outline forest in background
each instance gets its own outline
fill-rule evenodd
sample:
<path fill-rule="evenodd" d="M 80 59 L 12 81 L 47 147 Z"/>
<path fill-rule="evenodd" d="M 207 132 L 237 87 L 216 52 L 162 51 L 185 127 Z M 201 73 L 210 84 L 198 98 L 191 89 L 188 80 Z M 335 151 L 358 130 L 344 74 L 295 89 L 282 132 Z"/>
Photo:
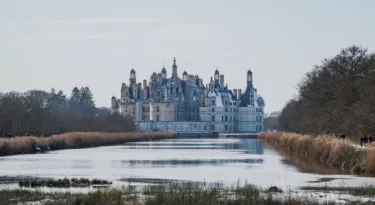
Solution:
<path fill-rule="evenodd" d="M 371 53 L 365 48 L 358 46 L 351 46 L 344 49 L 338 54 L 332 58 L 325 59 L 311 71 L 306 74 L 298 85 L 298 96 L 289 101 L 282 110 L 279 117 L 279 126 L 282 131 L 314 134 L 331 133 L 344 133 L 350 136 L 361 136 L 365 134 L 370 134 L 375 132 L 375 53 Z"/>
<path fill-rule="evenodd" d="M 63 92 L 52 89 L 48 92 L 41 90 L 31 90 L 24 93 L 16 92 L 0 93 L 0 136 L 22 136 L 26 135 L 43 136 L 68 132 L 127 132 L 136 130 L 135 125 L 132 119 L 116 115 L 111 115 L 109 108 L 96 108 L 93 95 L 88 87 L 83 87 L 79 89 L 76 86 L 72 91 L 69 98 Z"/>

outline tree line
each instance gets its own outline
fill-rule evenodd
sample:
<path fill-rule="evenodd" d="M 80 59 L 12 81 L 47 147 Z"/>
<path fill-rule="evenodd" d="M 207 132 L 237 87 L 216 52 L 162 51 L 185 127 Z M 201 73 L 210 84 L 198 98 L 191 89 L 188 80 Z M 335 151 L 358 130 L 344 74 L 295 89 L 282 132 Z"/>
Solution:
<path fill-rule="evenodd" d="M 88 87 L 83 87 L 79 89 L 76 86 L 72 91 L 69 98 L 61 90 L 57 91 L 53 88 L 48 92 L 41 90 L 31 90 L 24 93 L 16 92 L 0 93 L 0 136 L 22 136 L 26 135 L 43 136 L 68 132 L 84 132 L 88 131 L 97 132 L 124 132 L 136 130 L 133 119 L 116 115 L 111 115 L 109 108 L 96 108 L 93 95 Z"/>
<path fill-rule="evenodd" d="M 351 46 L 341 50 L 341 52 L 332 58 L 325 59 L 311 71 L 307 73 L 298 85 L 298 96 L 287 103 L 283 109 L 279 117 L 279 125 L 282 130 L 292 132 L 318 134 L 325 133 L 344 133 L 348 135 L 358 135 L 373 133 L 375 132 L 375 53 L 371 53 L 365 48 L 358 46 Z"/>
<path fill-rule="evenodd" d="M 279 124 L 279 118 L 280 112 L 278 111 L 276 112 L 274 112 L 267 114 L 264 115 L 264 130 L 269 131 L 278 131 L 280 129 Z"/>

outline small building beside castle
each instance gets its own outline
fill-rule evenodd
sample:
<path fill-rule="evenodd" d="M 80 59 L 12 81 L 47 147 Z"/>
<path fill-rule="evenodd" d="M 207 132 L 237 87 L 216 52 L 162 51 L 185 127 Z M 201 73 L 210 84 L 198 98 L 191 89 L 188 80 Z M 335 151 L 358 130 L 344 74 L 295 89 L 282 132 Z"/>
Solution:
<path fill-rule="evenodd" d="M 220 75 L 220 71 L 216 70 L 213 76 L 208 84 L 204 85 L 203 80 L 197 75 L 191 75 L 184 71 L 181 79 L 178 75 L 176 60 L 175 58 L 172 69 L 172 75 L 168 79 L 167 70 L 163 67 L 160 73 L 153 73 L 149 81 L 145 80 L 141 83 L 137 83 L 136 76 L 136 72 L 133 68 L 130 72 L 129 84 L 123 83 L 121 87 L 121 96 L 118 100 L 114 95 L 111 100 L 111 112 L 126 116 L 129 116 L 133 118 L 139 131 L 165 131 L 188 132 L 208 132 L 231 133 L 251 133 L 263 131 L 263 110 L 265 105 L 262 97 L 258 95 L 257 90 L 253 85 L 253 74 L 251 70 L 248 70 L 246 76 L 246 88 L 244 94 L 241 89 L 236 89 L 230 90 L 224 80 L 224 75 Z"/>

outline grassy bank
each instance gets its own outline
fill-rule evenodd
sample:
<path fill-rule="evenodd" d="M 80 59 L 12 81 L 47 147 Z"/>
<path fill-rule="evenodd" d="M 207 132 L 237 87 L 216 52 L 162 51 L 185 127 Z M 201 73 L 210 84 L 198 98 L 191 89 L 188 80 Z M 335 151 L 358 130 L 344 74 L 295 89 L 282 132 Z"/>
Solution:
<path fill-rule="evenodd" d="M 182 184 L 172 184 L 165 186 L 148 186 L 144 187 L 140 190 L 132 187 L 126 187 L 121 190 L 113 189 L 108 189 L 104 191 L 99 191 L 86 194 L 82 194 L 56 193 L 52 194 L 39 192 L 19 191 L 0 191 L 0 203 L 7 204 L 26 204 L 26 202 L 37 201 L 45 205 L 122 205 L 187 205 L 195 204 L 216 205 L 223 205 L 236 204 L 240 205 L 244 204 L 253 205 L 318 205 L 319 203 L 313 199 L 302 197 L 294 197 L 286 193 L 284 197 L 280 197 L 280 193 L 275 193 L 268 190 L 263 190 L 251 185 L 233 187 L 225 189 L 215 186 L 211 186 L 194 183 L 184 183 Z M 335 204 L 333 202 L 324 204 Z"/>
<path fill-rule="evenodd" d="M 101 146 L 114 145 L 133 141 L 152 140 L 156 140 L 166 138 L 172 138 L 176 136 L 176 133 L 172 132 L 158 132 L 142 133 L 138 132 L 120 133 L 88 132 L 73 132 L 71 133 L 66 133 L 46 138 L 42 137 L 27 136 L 23 137 L 5 138 L 0 138 L 0 155 L 8 155 L 19 154 L 34 153 L 40 151 L 51 150 L 64 149 L 81 148 Z"/>
<path fill-rule="evenodd" d="M 299 158 L 306 161 L 319 163 L 329 167 L 337 168 L 343 170 L 349 171 L 353 174 L 375 174 L 375 145 L 369 145 L 364 149 L 358 149 L 358 146 L 350 140 L 342 140 L 330 135 L 324 135 L 314 136 L 291 133 L 278 132 L 278 133 L 263 132 L 258 134 L 258 139 L 270 145 L 280 152 L 287 153 L 287 155 Z"/>

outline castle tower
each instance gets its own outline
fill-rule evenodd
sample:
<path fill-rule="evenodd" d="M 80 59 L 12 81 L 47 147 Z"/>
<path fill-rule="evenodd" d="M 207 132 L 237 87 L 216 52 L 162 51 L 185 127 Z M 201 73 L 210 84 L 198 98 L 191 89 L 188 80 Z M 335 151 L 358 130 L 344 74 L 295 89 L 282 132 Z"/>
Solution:
<path fill-rule="evenodd" d="M 114 95 L 111 99 L 111 109 L 116 109 L 117 101 L 116 97 Z"/>
<path fill-rule="evenodd" d="M 133 68 L 130 72 L 130 80 L 129 78 L 130 87 L 131 87 L 136 84 L 136 73 L 134 69 Z"/>
<path fill-rule="evenodd" d="M 249 69 L 247 73 L 247 86 L 249 87 L 253 87 L 253 75 L 251 70 Z"/>
<path fill-rule="evenodd" d="M 174 63 L 172 67 L 173 68 L 172 77 L 178 77 L 177 69 L 176 60 L 174 57 Z"/>
<path fill-rule="evenodd" d="M 147 92 L 148 94 L 147 87 L 147 80 L 143 80 L 143 99 L 145 99 L 145 101 L 148 97 Z"/>
<path fill-rule="evenodd" d="M 164 65 L 161 72 L 162 76 L 162 79 L 167 79 L 167 72 L 165 68 L 164 69 Z"/>
<path fill-rule="evenodd" d="M 114 95 L 111 99 L 111 114 L 115 114 L 116 112 L 118 115 L 119 111 L 116 97 Z"/>
<path fill-rule="evenodd" d="M 184 71 L 183 76 L 183 81 L 187 81 L 188 77 L 188 75 L 186 71 Z"/>
<path fill-rule="evenodd" d="M 224 75 L 220 75 L 220 87 L 223 88 L 224 88 Z"/>
<path fill-rule="evenodd" d="M 217 68 L 214 75 L 214 88 L 218 88 L 219 86 L 220 73 L 219 72 Z"/>
<path fill-rule="evenodd" d="M 121 99 L 127 98 L 128 96 L 128 88 L 125 83 L 122 83 L 121 90 Z"/>

